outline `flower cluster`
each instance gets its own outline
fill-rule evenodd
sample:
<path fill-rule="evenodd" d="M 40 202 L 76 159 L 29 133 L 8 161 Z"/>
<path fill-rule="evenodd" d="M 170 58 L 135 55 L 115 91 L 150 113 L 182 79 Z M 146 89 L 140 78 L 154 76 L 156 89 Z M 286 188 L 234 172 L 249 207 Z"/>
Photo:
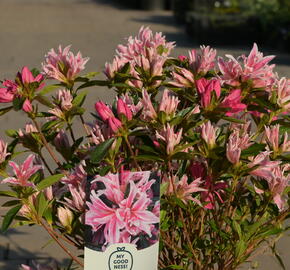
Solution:
<path fill-rule="evenodd" d="M 92 190 L 90 196 L 90 202 L 87 202 L 88 208 L 86 215 L 86 224 L 92 227 L 94 244 L 100 246 L 104 249 L 106 245 L 117 243 L 132 243 L 141 248 L 144 248 L 144 241 L 154 243 L 159 239 L 155 234 L 159 220 L 158 211 L 154 210 L 158 206 L 158 202 L 154 204 L 153 197 L 154 195 L 151 189 L 152 185 L 157 181 L 150 178 L 150 172 L 139 172 L 131 173 L 127 171 L 123 171 L 119 174 L 109 174 L 103 177 L 99 176 L 91 182 L 96 184 L 103 183 L 104 189 Z"/>
<path fill-rule="evenodd" d="M 136 37 L 129 37 L 126 44 L 118 46 L 115 58 L 104 66 L 105 80 L 95 79 L 96 73 L 81 74 L 88 60 L 79 53 L 75 56 L 70 50 L 70 46 L 51 50 L 45 57 L 41 72 L 24 67 L 17 75 L 15 80 L 4 80 L 0 89 L 0 103 L 12 103 L 0 109 L 2 115 L 12 110 L 24 111 L 29 119 L 24 129 L 7 130 L 6 134 L 11 138 L 11 142 L 0 141 L 0 173 L 8 190 L 0 190 L 0 194 L 12 199 L 3 205 L 10 208 L 4 217 L 2 227 L 4 232 L 14 221 L 16 225 L 42 225 L 76 263 L 82 267 L 82 261 L 60 242 L 65 242 L 83 251 L 84 246 L 104 251 L 112 243 L 129 243 L 141 250 L 160 241 L 159 269 L 210 269 L 214 267 L 221 269 L 235 269 L 249 258 L 262 243 L 270 243 L 288 229 L 286 225 L 290 209 L 289 131 L 290 121 L 290 79 L 280 78 L 270 62 L 275 56 L 263 56 L 255 43 L 249 55 L 217 57 L 217 51 L 209 46 L 201 46 L 199 50 L 190 50 L 188 56 L 170 57 L 175 43 L 168 42 L 161 33 L 154 34 L 149 28 L 142 27 Z M 84 104 L 86 93 L 83 89 L 105 85 L 117 94 L 111 105 L 98 100 L 90 119 L 86 119 Z M 20 166 L 13 159 L 24 152 L 32 152 Z M 33 267 L 23 265 L 24 269 L 42 269 L 41 264 Z"/>

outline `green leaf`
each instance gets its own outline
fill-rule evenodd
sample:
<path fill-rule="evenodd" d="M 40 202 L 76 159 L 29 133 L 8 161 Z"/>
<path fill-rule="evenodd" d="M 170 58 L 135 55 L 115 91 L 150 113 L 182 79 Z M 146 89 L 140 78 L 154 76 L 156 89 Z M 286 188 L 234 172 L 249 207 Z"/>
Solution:
<path fill-rule="evenodd" d="M 265 149 L 266 145 L 267 144 L 259 144 L 257 143 L 250 146 L 250 147 L 246 149 L 241 152 L 241 157 L 245 157 L 258 155 L 259 153 Z"/>
<path fill-rule="evenodd" d="M 109 82 L 107 81 L 97 80 L 94 80 L 87 82 L 78 87 L 77 90 L 94 86 L 105 86 L 109 85 Z"/>
<path fill-rule="evenodd" d="M 91 154 L 91 162 L 96 163 L 98 163 L 103 160 L 103 159 L 106 155 L 109 149 L 112 145 L 115 140 L 115 138 L 110 138 L 112 139 L 107 140 L 104 142 L 96 146 L 96 147 Z"/>
<path fill-rule="evenodd" d="M 21 209 L 22 205 L 18 205 L 15 207 L 10 209 L 4 217 L 3 219 L 2 226 L 2 232 L 6 232 L 9 227 L 11 224 L 14 218 L 20 209 Z"/>
<path fill-rule="evenodd" d="M 46 209 L 48 205 L 49 201 L 47 201 L 45 197 L 43 192 L 41 192 L 37 197 L 37 212 L 39 217 L 42 217 L 44 212 Z"/>
<path fill-rule="evenodd" d="M 52 108 L 54 107 L 51 101 L 45 96 L 38 94 L 40 95 L 35 96 L 35 99 L 40 103 L 43 105 L 47 106 L 48 107 Z"/>
<path fill-rule="evenodd" d="M 241 240 L 237 243 L 235 251 L 235 255 L 237 259 L 241 257 L 245 251 L 247 247 L 246 243 L 242 240 Z"/>
<path fill-rule="evenodd" d="M 165 182 L 161 184 L 160 187 L 160 196 L 163 196 L 166 192 L 168 190 L 169 182 Z"/>
<path fill-rule="evenodd" d="M 83 92 L 79 94 L 73 99 L 72 103 L 73 105 L 79 107 L 77 106 L 82 106 L 83 102 L 84 103 L 87 93 L 88 92 Z"/>
<path fill-rule="evenodd" d="M 13 129 L 9 129 L 5 131 L 5 134 L 10 137 L 14 138 L 18 137 L 18 131 Z"/>
<path fill-rule="evenodd" d="M 52 84 L 54 85 L 49 85 L 43 88 L 38 94 L 42 96 L 51 92 L 61 87 L 63 85 L 57 84 Z"/>
<path fill-rule="evenodd" d="M 236 123 L 245 124 L 245 121 L 238 119 L 226 116 L 222 116 L 222 120 L 223 119 L 230 122 Z"/>
<path fill-rule="evenodd" d="M 21 110 L 24 102 L 24 99 L 22 98 L 14 98 L 13 102 L 13 106 L 14 110 L 18 111 Z"/>
<path fill-rule="evenodd" d="M 0 111 L 0 116 L 4 115 L 5 114 L 11 110 L 12 108 L 13 110 L 13 106 L 8 106 L 10 107 L 1 108 Z"/>
<path fill-rule="evenodd" d="M 48 177 L 44 179 L 36 186 L 39 192 L 40 191 L 41 191 L 59 181 L 64 175 L 65 174 L 55 174 L 57 175 L 53 175 Z"/>
<path fill-rule="evenodd" d="M 181 269 L 181 270 L 185 268 L 182 266 L 174 265 L 170 265 L 169 268 L 174 269 Z"/>
<path fill-rule="evenodd" d="M 136 160 L 143 161 L 154 161 L 163 162 L 165 161 L 161 158 L 157 156 L 153 155 L 138 155 L 137 157 L 136 155 Z"/>
<path fill-rule="evenodd" d="M 240 226 L 238 222 L 234 220 L 233 220 L 232 224 L 234 231 L 238 233 L 239 239 L 242 239 L 242 231 Z"/>
<path fill-rule="evenodd" d="M 17 198 L 18 196 L 16 192 L 10 191 L 1 191 L 0 189 L 0 196 L 7 197 L 12 197 Z"/>
<path fill-rule="evenodd" d="M 2 207 L 9 207 L 17 205 L 21 203 L 21 201 L 19 200 L 12 200 L 8 201 L 3 204 L 2 203 Z"/>

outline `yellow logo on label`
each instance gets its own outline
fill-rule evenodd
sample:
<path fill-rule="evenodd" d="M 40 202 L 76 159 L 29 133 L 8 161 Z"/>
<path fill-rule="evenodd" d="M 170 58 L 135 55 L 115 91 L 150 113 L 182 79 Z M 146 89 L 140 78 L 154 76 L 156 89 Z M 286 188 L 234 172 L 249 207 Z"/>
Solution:
<path fill-rule="evenodd" d="M 109 263 L 109 270 L 120 270 L 118 269 L 132 270 L 133 266 L 133 257 L 131 253 L 129 251 L 125 250 L 125 247 L 117 247 L 117 251 L 115 251 L 110 255 L 108 265 Z"/>

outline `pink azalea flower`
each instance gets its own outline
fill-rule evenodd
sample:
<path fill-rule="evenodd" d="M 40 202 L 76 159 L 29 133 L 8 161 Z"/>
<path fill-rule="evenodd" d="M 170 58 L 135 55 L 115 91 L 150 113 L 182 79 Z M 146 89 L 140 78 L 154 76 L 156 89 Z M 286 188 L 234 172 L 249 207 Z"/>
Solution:
<path fill-rule="evenodd" d="M 108 124 L 110 128 L 113 133 L 117 133 L 122 126 L 122 122 L 118 119 L 116 117 L 112 117 L 108 119 Z"/>
<path fill-rule="evenodd" d="M 57 96 L 57 100 L 60 104 L 61 109 L 65 111 L 67 111 L 71 109 L 73 105 L 72 104 L 73 98 L 70 91 L 65 89 L 61 89 L 63 90 L 59 90 Z"/>
<path fill-rule="evenodd" d="M 159 111 L 163 111 L 164 112 L 168 115 L 174 115 L 177 109 L 178 105 L 180 101 L 179 101 L 178 97 L 176 97 L 172 95 L 170 95 L 170 93 L 168 89 L 165 89 L 163 93 L 162 99 L 159 106 Z"/>
<path fill-rule="evenodd" d="M 107 137 L 108 139 L 109 137 L 109 132 L 105 130 L 107 126 L 102 123 L 96 122 L 94 127 L 92 128 L 91 133 L 91 142 L 96 145 L 97 145 L 105 141 Z"/>
<path fill-rule="evenodd" d="M 201 129 L 201 135 L 202 139 L 206 142 L 209 148 L 211 149 L 215 146 L 216 138 L 216 133 L 218 129 L 218 128 L 213 126 L 210 122 L 211 121 L 209 121 L 204 124 L 202 124 Z"/>
<path fill-rule="evenodd" d="M 284 77 L 278 81 L 277 86 L 277 104 L 286 111 L 289 112 L 290 110 L 290 80 Z M 274 90 L 273 88 L 272 92 Z"/>
<path fill-rule="evenodd" d="M 263 87 L 269 90 L 276 79 L 276 75 L 274 74 L 273 69 L 276 65 L 267 65 L 275 56 L 270 56 L 264 57 L 262 53 L 258 51 L 258 47 L 255 43 L 248 57 L 242 55 L 237 61 L 232 55 L 226 55 L 228 62 L 221 58 L 218 59 L 219 68 L 222 74 L 222 80 L 227 84 L 234 86 L 240 86 L 241 83 L 251 81 L 254 88 L 259 88 Z M 238 60 L 242 60 L 243 66 Z"/>
<path fill-rule="evenodd" d="M 64 197 L 65 202 L 64 204 L 71 209 L 81 213 L 84 213 L 85 209 L 85 200 L 86 196 L 85 189 L 85 183 L 83 183 L 79 185 L 78 186 L 70 184 L 68 185 L 69 191 L 71 195 L 71 199 L 66 197 Z"/>
<path fill-rule="evenodd" d="M 23 187 L 34 187 L 35 185 L 31 182 L 29 182 L 30 177 L 39 170 L 44 168 L 40 165 L 33 165 L 33 160 L 34 162 L 35 156 L 33 155 L 29 155 L 28 157 L 21 166 L 17 165 L 15 162 L 11 161 L 10 160 L 9 165 L 12 167 L 15 174 L 15 177 L 10 177 L 6 178 L 1 182 L 4 183 L 9 183 L 13 185 L 19 185 Z"/>
<path fill-rule="evenodd" d="M 54 139 L 53 142 L 54 145 L 57 150 L 58 151 L 62 153 L 70 153 L 71 151 L 71 147 L 69 141 L 69 139 L 67 135 L 64 130 L 60 130 Z"/>
<path fill-rule="evenodd" d="M 180 199 L 186 204 L 188 201 L 192 201 L 196 203 L 201 206 L 202 205 L 199 199 L 192 197 L 193 193 L 204 191 L 206 191 L 206 189 L 200 187 L 202 183 L 201 178 L 198 178 L 193 181 L 189 184 L 187 175 L 184 175 L 179 181 L 175 175 L 173 179 L 173 180 L 175 187 L 172 186 L 172 181 L 169 181 L 169 187 L 167 192 L 170 194 L 174 194 L 174 189 L 176 192 L 176 196 Z"/>
<path fill-rule="evenodd" d="M 3 82 L 3 86 L 5 86 L 5 88 L 0 88 L 0 103 L 9 103 L 13 101 L 14 97 L 17 92 L 18 85 L 12 81 L 8 80 L 6 80 Z"/>
<path fill-rule="evenodd" d="M 175 43 L 171 42 L 166 42 L 166 40 L 164 36 L 162 36 L 162 33 L 157 33 L 154 35 L 152 31 L 147 27 L 145 28 L 142 26 L 137 36 L 133 38 L 131 35 L 128 39 L 128 43 L 125 45 L 119 45 L 117 49 L 117 52 L 119 56 L 128 60 L 132 60 L 136 57 L 140 55 L 146 55 L 148 49 L 152 48 L 156 50 L 162 47 L 163 49 L 161 55 L 164 56 L 168 56 L 173 48 Z"/>
<path fill-rule="evenodd" d="M 50 50 L 45 57 L 45 61 L 42 65 L 43 72 L 49 77 L 65 83 L 71 82 L 75 80 L 79 73 L 84 70 L 85 66 L 89 59 L 90 58 L 83 58 L 81 53 L 79 52 L 75 56 L 70 50 L 71 46 L 67 46 L 63 50 L 60 44 L 57 52 L 53 49 Z"/>
<path fill-rule="evenodd" d="M 191 67 L 194 71 L 196 74 L 201 72 L 205 74 L 209 71 L 214 69 L 216 60 L 216 56 L 217 52 L 213 49 L 208 46 L 200 46 L 201 52 L 199 55 L 196 50 L 193 50 L 189 52 L 189 62 Z"/>
<path fill-rule="evenodd" d="M 252 167 L 258 166 L 257 168 L 249 172 L 251 175 L 256 176 L 263 178 L 267 180 L 271 179 L 273 176 L 273 174 L 272 169 L 279 165 L 282 162 L 278 161 L 272 161 L 269 159 L 270 151 L 265 151 L 263 152 L 262 152 L 255 157 L 253 157 L 252 156 L 251 161 L 248 165 L 249 168 L 254 168 Z"/>
<path fill-rule="evenodd" d="M 6 88 L 0 88 L 0 103 L 5 103 L 12 102 L 16 98 L 20 97 L 25 99 L 22 108 L 25 112 L 32 112 L 32 106 L 31 102 L 33 99 L 32 91 L 39 90 L 45 85 L 42 82 L 44 79 L 43 75 L 39 74 L 35 78 L 27 66 L 23 67 L 21 72 L 18 72 L 15 82 L 8 80 L 4 81 L 3 84 Z M 35 87 L 35 83 L 39 83 Z"/>
<path fill-rule="evenodd" d="M 73 220 L 73 212 L 67 208 L 65 207 L 58 207 L 57 210 L 57 216 L 61 224 L 65 227 L 70 227 Z"/>
<path fill-rule="evenodd" d="M 285 177 L 285 172 L 290 169 L 290 167 L 288 163 L 287 165 L 286 165 L 282 167 L 278 166 L 274 167 L 272 171 L 273 172 L 273 176 L 269 181 L 268 179 L 269 188 L 273 196 L 274 203 L 277 205 L 280 211 L 284 210 L 287 200 L 283 197 L 283 193 L 286 187 L 290 186 L 290 175 L 286 176 Z"/>
<path fill-rule="evenodd" d="M 33 110 L 32 105 L 29 99 L 26 99 L 24 103 L 23 104 L 22 109 L 26 112 L 32 112 Z"/>
<path fill-rule="evenodd" d="M 167 124 L 167 126 L 163 128 L 163 129 L 159 134 L 156 130 L 156 138 L 161 140 L 165 142 L 166 144 L 166 152 L 169 156 L 170 155 L 174 153 L 174 149 L 180 142 L 182 138 L 182 133 L 183 129 L 180 129 L 176 134 L 173 126 L 170 126 L 170 124 Z"/>
<path fill-rule="evenodd" d="M 11 154 L 7 152 L 7 145 L 8 147 L 7 143 L 6 143 L 2 140 L 0 140 L 0 164 L 1 164 L 7 159 L 5 158 Z"/>
<path fill-rule="evenodd" d="M 86 213 L 86 224 L 92 227 L 92 230 L 96 232 L 104 225 L 104 235 L 107 243 L 118 243 L 120 238 L 120 230 L 124 228 L 124 223 L 122 218 L 119 212 L 121 208 L 112 208 L 107 206 L 99 197 L 94 190 L 91 193 L 90 198 L 91 202 L 87 202 L 88 210 Z"/>
<path fill-rule="evenodd" d="M 109 107 L 102 102 L 100 101 L 95 104 L 95 108 L 98 114 L 103 121 L 105 121 L 109 119 L 110 118 L 111 118 L 115 117 L 113 113 Z"/>
<path fill-rule="evenodd" d="M 42 74 L 38 74 L 35 78 L 32 73 L 27 66 L 24 66 L 21 72 L 22 73 L 18 73 L 18 77 L 24 85 L 28 85 L 36 82 L 40 84 L 38 88 L 37 88 L 38 90 L 42 88 L 44 85 L 45 84 L 41 83 L 44 79 L 43 75 Z"/>
<path fill-rule="evenodd" d="M 196 81 L 197 90 L 201 97 L 201 105 L 205 108 L 209 107 L 211 104 L 211 94 L 214 90 L 217 98 L 219 98 L 221 93 L 221 85 L 219 81 L 219 80 L 216 79 L 208 80 L 204 78 L 202 78 Z"/>
<path fill-rule="evenodd" d="M 226 183 L 221 181 L 216 183 L 212 180 L 211 176 L 207 176 L 205 182 L 203 186 L 206 190 L 201 193 L 201 201 L 206 203 L 206 205 L 204 207 L 207 209 L 214 209 L 216 203 L 216 199 L 215 197 L 222 203 L 224 202 L 221 195 L 224 193 L 224 189 L 227 188 L 227 184 Z"/>
<path fill-rule="evenodd" d="M 122 98 L 118 98 L 117 103 L 117 112 L 120 119 L 121 119 L 121 115 L 124 115 L 129 121 L 132 120 L 133 116 L 132 112 L 128 106 L 123 100 Z"/>
<path fill-rule="evenodd" d="M 253 143 L 250 143 L 250 138 L 248 134 L 243 134 L 241 137 L 239 133 L 240 133 L 239 130 L 234 130 L 234 132 L 230 135 L 229 140 L 227 144 L 227 153 L 226 151 L 227 159 L 233 164 L 238 164 L 240 159 L 241 151 L 249 147 Z"/>
<path fill-rule="evenodd" d="M 229 110 L 226 114 L 227 116 L 231 116 L 231 115 L 245 110 L 247 107 L 245 104 L 241 103 L 241 90 L 239 89 L 234 89 L 236 90 L 232 90 L 228 96 L 224 99 L 220 105 L 222 107 L 229 109 Z"/>
<path fill-rule="evenodd" d="M 194 74 L 190 71 L 184 68 L 179 68 L 178 67 L 177 72 L 172 72 L 173 81 L 170 82 L 171 85 L 182 88 L 184 87 L 187 88 L 193 87 L 195 85 L 195 81 Z"/>
<path fill-rule="evenodd" d="M 71 185 L 77 187 L 85 182 L 87 178 L 87 174 L 84 168 L 85 162 L 83 162 L 83 163 L 76 166 L 73 172 L 68 175 L 64 176 L 61 180 L 62 183 L 67 185 Z"/>
<path fill-rule="evenodd" d="M 143 97 L 141 101 L 143 105 L 143 109 L 142 114 L 144 119 L 147 120 L 152 120 L 156 118 L 157 116 L 157 114 L 155 110 L 151 101 L 150 95 L 148 93 L 144 88 L 142 91 L 142 95 Z"/>
<path fill-rule="evenodd" d="M 115 77 L 115 73 L 116 73 L 121 70 L 121 68 L 129 61 L 125 59 L 118 56 L 115 56 L 112 63 L 111 64 L 107 62 L 105 64 L 105 68 L 104 73 L 107 77 L 109 79 L 113 79 Z"/>
<path fill-rule="evenodd" d="M 265 125 L 265 134 L 268 142 L 271 146 L 274 152 L 277 152 L 279 149 L 279 135 L 280 125 L 278 124 L 272 127 L 266 127 Z"/>
<path fill-rule="evenodd" d="M 151 202 L 151 199 L 146 196 L 148 195 L 139 192 L 136 186 L 132 180 L 130 183 L 130 192 L 127 198 L 123 200 L 120 204 L 120 211 L 119 213 L 125 225 L 126 230 L 132 235 L 136 235 L 143 231 L 151 237 L 151 229 L 152 229 L 151 225 L 154 224 L 159 223 L 159 218 L 147 209 Z"/>

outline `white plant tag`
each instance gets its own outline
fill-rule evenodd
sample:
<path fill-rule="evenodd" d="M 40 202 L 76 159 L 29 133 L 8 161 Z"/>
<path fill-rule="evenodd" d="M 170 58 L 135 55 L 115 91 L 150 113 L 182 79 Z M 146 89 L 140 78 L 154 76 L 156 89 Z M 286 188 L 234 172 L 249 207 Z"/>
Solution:
<path fill-rule="evenodd" d="M 133 270 L 157 270 L 158 261 L 159 235 L 160 197 L 160 178 L 150 171 L 136 172 L 122 171 L 121 173 L 95 177 L 91 182 L 88 191 L 87 201 L 86 226 L 85 270 L 116 270 L 120 269 Z"/>

